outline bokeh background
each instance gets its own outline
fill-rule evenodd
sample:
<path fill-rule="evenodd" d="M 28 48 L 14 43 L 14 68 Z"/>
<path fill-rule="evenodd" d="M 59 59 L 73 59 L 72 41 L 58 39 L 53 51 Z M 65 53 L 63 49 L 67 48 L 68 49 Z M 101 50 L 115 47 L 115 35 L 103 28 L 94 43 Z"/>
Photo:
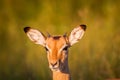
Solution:
<path fill-rule="evenodd" d="M 24 26 L 30 26 L 34 28 L 38 29 L 44 33 L 48 32 L 52 34 L 57 34 L 55 35 L 63 34 L 66 32 L 69 34 L 70 31 L 75 27 L 80 24 L 86 24 L 87 28 L 86 32 L 84 36 L 80 41 L 80 42 L 72 46 L 69 50 L 69 65 L 71 73 L 72 79 L 75 80 L 104 80 L 110 78 L 120 78 L 120 22 L 120 0 L 0 0 L 0 80 L 52 80 L 52 73 L 48 67 L 48 64 L 46 54 L 44 48 L 31 42 L 23 31 Z"/>

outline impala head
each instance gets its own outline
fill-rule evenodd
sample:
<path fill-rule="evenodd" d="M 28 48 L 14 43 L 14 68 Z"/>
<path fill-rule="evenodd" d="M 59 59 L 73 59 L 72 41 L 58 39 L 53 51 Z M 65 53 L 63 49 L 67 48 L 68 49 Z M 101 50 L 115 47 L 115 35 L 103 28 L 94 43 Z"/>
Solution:
<path fill-rule="evenodd" d="M 79 39 L 81 39 L 86 29 L 86 25 L 81 25 L 77 27 L 72 30 L 69 36 L 64 35 L 58 36 L 52 36 L 48 34 L 48 36 L 44 36 L 44 34 L 39 31 L 35 29 L 29 28 L 31 27 L 25 27 L 24 30 L 27 35 L 31 41 L 32 41 L 36 44 L 40 44 L 41 45 L 46 49 L 47 53 L 47 55 L 49 66 L 52 71 L 62 71 L 60 72 L 64 71 L 64 68 L 65 70 L 67 66 L 68 68 L 68 48 L 77 42 L 78 42 Z"/>

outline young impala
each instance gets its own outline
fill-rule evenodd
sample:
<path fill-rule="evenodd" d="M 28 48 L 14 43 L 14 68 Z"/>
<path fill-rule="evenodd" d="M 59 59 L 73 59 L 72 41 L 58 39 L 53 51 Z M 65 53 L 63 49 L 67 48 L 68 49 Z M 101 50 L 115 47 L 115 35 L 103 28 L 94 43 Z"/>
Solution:
<path fill-rule="evenodd" d="M 49 65 L 49 68 L 52 70 L 53 74 L 53 80 L 71 80 L 70 73 L 69 74 L 68 59 L 68 48 L 77 42 L 78 42 L 78 40 L 82 38 L 86 29 L 86 25 L 82 25 L 84 24 L 80 25 L 72 30 L 69 36 L 65 35 L 57 36 L 52 36 L 50 35 L 46 36 L 41 32 L 35 29 L 33 29 L 29 27 L 25 27 L 24 30 L 27 35 L 31 41 L 32 41 L 36 44 L 40 44 L 41 45 L 45 48 L 47 52 L 47 56 Z"/>

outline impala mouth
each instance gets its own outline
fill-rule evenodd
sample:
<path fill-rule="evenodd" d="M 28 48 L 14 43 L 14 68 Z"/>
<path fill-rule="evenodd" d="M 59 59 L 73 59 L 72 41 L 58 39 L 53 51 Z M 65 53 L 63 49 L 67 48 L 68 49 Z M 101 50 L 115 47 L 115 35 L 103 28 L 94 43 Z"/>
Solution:
<path fill-rule="evenodd" d="M 55 71 L 59 72 L 60 70 L 60 68 L 58 67 L 50 67 L 52 66 L 48 67 L 53 71 Z"/>

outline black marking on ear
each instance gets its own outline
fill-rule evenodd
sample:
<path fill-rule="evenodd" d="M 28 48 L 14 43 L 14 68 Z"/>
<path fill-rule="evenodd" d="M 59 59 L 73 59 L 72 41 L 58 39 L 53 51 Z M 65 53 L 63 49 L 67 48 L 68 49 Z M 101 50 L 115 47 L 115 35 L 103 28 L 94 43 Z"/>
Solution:
<path fill-rule="evenodd" d="M 25 34 L 26 33 L 30 30 L 30 27 L 25 27 L 24 30 Z"/>
<path fill-rule="evenodd" d="M 81 24 L 80 27 L 85 31 L 87 27 L 85 24 Z"/>

